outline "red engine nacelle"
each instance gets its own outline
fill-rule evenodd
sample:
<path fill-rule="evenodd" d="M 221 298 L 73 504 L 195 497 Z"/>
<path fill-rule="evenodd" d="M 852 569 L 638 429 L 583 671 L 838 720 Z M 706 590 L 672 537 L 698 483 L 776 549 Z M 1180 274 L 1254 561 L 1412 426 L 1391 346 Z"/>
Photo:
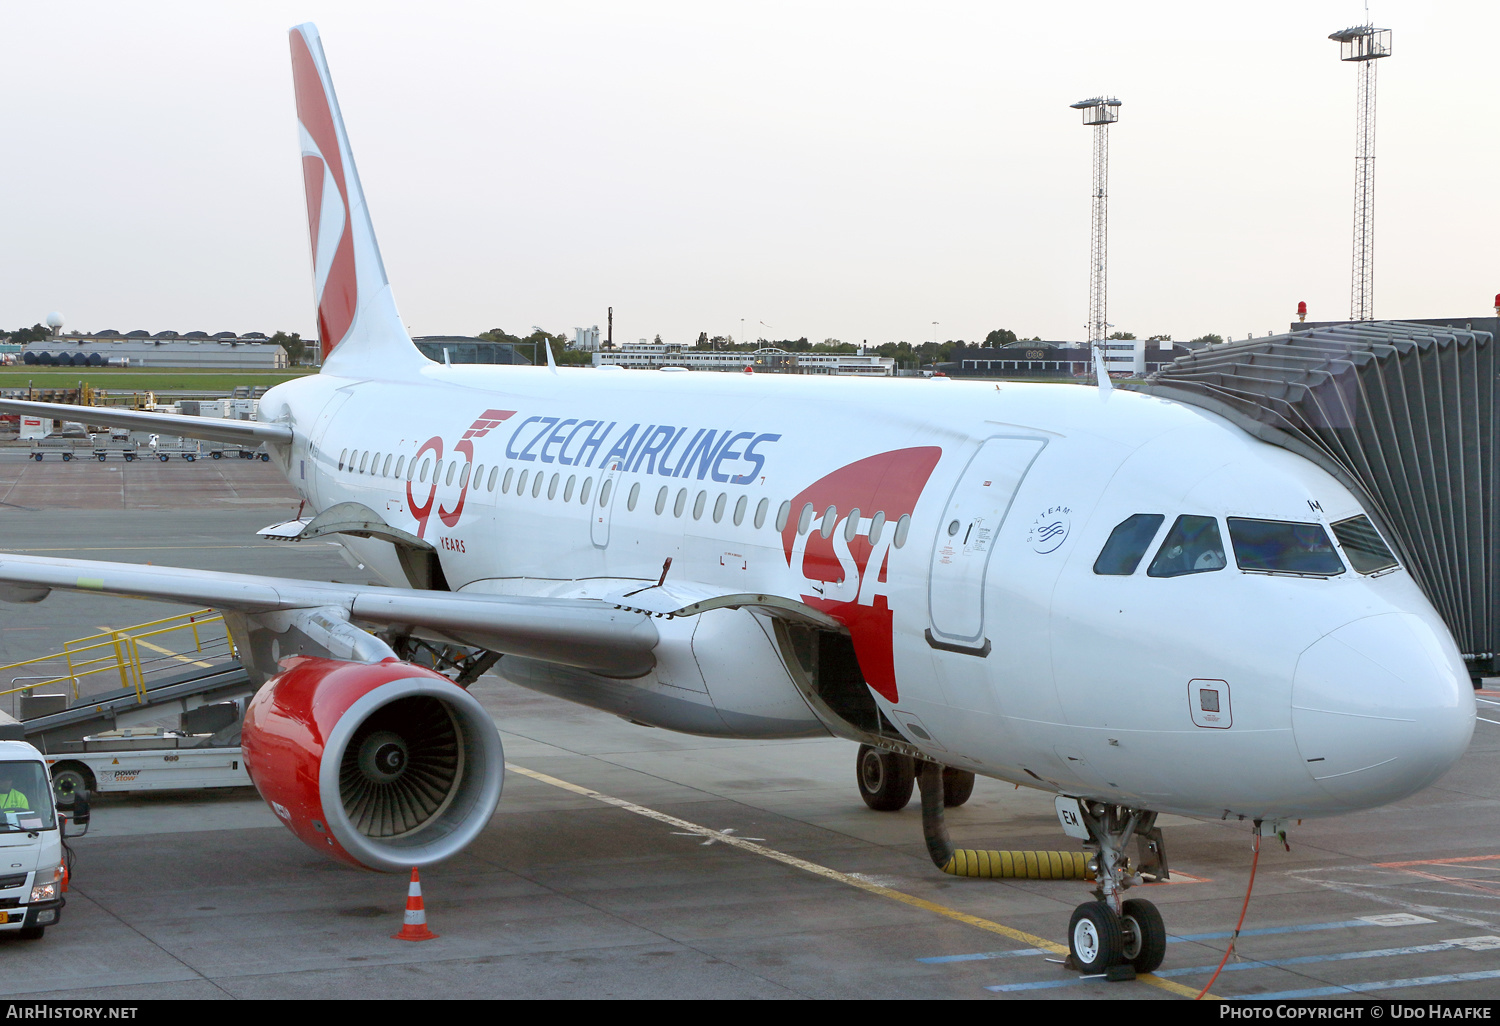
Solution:
<path fill-rule="evenodd" d="M 284 662 L 285 670 L 267 682 L 254 697 L 243 721 L 242 744 L 246 769 L 260 793 L 278 817 L 307 845 L 336 859 L 377 871 L 399 871 L 440 861 L 460 851 L 478 835 L 493 814 L 501 793 L 504 762 L 500 739 L 491 719 L 476 699 L 437 672 L 393 660 L 373 665 L 299 656 Z"/>

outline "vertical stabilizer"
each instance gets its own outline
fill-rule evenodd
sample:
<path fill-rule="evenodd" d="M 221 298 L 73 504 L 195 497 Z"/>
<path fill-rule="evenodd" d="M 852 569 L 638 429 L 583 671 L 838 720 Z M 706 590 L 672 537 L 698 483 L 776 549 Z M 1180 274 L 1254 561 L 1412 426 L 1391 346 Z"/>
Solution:
<path fill-rule="evenodd" d="M 426 362 L 413 345 L 397 311 L 380 254 L 318 32 L 311 22 L 290 29 L 290 43 L 311 246 L 318 331 L 324 367 L 332 372 L 374 376 L 399 375 Z"/>

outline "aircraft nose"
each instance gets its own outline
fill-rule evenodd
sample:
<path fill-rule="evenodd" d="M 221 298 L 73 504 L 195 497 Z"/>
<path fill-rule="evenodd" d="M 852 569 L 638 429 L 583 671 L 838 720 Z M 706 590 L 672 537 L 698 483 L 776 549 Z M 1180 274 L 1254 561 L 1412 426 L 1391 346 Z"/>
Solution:
<path fill-rule="evenodd" d="M 1474 727 L 1476 704 L 1467 670 L 1442 625 L 1414 614 L 1392 612 L 1358 619 L 1342 626 L 1311 645 L 1299 656 L 1292 692 L 1292 720 L 1296 741 L 1310 775 L 1345 808 L 1364 808 L 1394 801 L 1430 785 L 1466 752 Z"/>

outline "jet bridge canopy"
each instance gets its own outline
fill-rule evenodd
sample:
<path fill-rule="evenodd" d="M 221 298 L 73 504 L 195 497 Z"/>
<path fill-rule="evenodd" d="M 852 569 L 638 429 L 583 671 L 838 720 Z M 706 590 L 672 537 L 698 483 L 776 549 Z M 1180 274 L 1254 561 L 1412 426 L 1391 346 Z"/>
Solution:
<path fill-rule="evenodd" d="M 1309 329 L 1200 349 L 1176 359 L 1136 388 L 1158 396 L 1180 400 L 1220 414 L 1256 436 L 1313 460 L 1354 490 L 1446 622 L 1474 676 L 1495 674 L 1500 625 L 1496 610 L 1497 524 L 1495 409 L 1497 397 L 1495 349 L 1491 332 L 1401 321 L 1364 321 Z"/>

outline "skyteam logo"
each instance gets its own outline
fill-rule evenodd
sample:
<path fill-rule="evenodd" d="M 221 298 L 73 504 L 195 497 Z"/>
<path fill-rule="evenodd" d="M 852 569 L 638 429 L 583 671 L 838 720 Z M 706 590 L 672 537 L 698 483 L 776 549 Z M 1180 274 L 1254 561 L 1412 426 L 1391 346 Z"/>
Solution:
<path fill-rule="evenodd" d="M 1039 554 L 1047 554 L 1059 548 L 1067 538 L 1071 525 L 1069 507 L 1059 505 L 1048 509 L 1036 517 L 1030 527 L 1027 540 L 1032 549 Z"/>
<path fill-rule="evenodd" d="M 842 622 L 850 631 L 858 662 L 868 684 L 889 701 L 898 702 L 893 653 L 893 616 L 890 604 L 889 557 L 899 531 L 910 531 L 908 518 L 942 453 L 939 447 L 916 447 L 878 454 L 843 467 L 807 487 L 792 500 L 790 515 L 782 534 L 784 552 L 804 602 Z"/>

